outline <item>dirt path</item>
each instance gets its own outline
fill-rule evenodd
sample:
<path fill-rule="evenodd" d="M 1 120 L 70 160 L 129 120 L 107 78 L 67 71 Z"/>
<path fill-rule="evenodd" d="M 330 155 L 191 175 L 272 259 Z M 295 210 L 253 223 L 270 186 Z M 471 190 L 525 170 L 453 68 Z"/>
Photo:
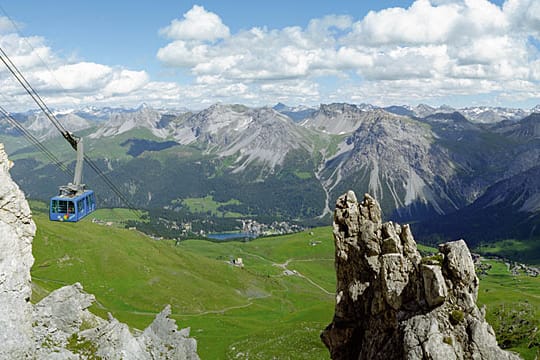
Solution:
<path fill-rule="evenodd" d="M 288 276 L 292 276 L 296 275 L 304 279 L 313 285 L 321 290 L 326 294 L 330 295 L 334 294 L 328 291 L 320 285 L 308 277 L 304 275 L 296 270 L 291 270 L 287 268 L 287 267 L 291 261 L 317 261 L 322 259 L 310 259 L 296 260 L 292 258 L 287 260 L 283 263 L 282 264 L 278 263 L 274 263 L 271 265 L 281 268 L 285 271 L 287 271 L 294 275 L 290 275 Z"/>

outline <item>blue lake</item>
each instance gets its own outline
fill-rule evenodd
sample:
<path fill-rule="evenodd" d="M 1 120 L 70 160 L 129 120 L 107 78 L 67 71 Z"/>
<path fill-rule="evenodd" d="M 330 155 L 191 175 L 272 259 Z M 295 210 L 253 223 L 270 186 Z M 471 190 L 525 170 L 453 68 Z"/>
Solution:
<path fill-rule="evenodd" d="M 252 239 L 258 237 L 255 235 L 250 233 L 246 233 L 240 232 L 242 233 L 222 233 L 208 234 L 207 237 L 211 239 L 224 241 L 226 240 L 239 239 L 248 238 Z"/>

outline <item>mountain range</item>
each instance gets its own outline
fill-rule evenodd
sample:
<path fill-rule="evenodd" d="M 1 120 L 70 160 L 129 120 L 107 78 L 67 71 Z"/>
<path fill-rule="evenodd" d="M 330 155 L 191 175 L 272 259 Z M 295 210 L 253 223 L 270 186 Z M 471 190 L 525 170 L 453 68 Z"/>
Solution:
<path fill-rule="evenodd" d="M 493 238 L 536 236 L 536 225 L 540 220 L 540 179 L 536 174 L 540 156 L 540 106 L 530 109 L 483 107 L 456 109 L 447 106 L 433 107 L 427 105 L 378 107 L 373 105 L 336 103 L 310 107 L 289 107 L 281 103 L 273 107 L 252 108 L 235 104 L 217 104 L 201 111 L 156 109 L 143 105 L 135 109 L 108 108 L 58 111 L 57 116 L 64 127 L 85 138 L 87 152 L 137 207 L 171 209 L 177 213 L 187 209 L 185 199 L 212 197 L 220 212 L 246 217 L 306 221 L 329 216 L 333 200 L 349 189 L 370 193 L 379 199 L 385 216 L 402 221 L 420 222 L 426 231 L 415 231 L 428 238 L 451 236 L 471 236 L 478 240 L 478 229 L 486 226 L 497 209 L 509 209 L 522 219 L 519 231 L 507 228 L 504 221 L 496 222 L 497 231 L 490 231 Z M 13 175 L 29 196 L 42 199 L 50 197 L 55 187 L 70 180 L 24 142 L 15 130 L 0 121 L 0 139 L 15 160 Z M 12 114 L 18 120 L 66 163 L 71 163 L 74 155 L 41 113 L 31 112 Z M 121 201 L 90 172 L 86 171 L 85 182 L 93 187 L 104 206 L 122 206 Z"/>

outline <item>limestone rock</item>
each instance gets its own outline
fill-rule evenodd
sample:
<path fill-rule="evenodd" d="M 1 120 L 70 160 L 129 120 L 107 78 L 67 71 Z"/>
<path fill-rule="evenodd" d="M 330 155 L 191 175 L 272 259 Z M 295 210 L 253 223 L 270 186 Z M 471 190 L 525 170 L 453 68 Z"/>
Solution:
<path fill-rule="evenodd" d="M 30 210 L 22 192 L 12 180 L 9 174 L 11 164 L 7 157 L 3 144 L 0 144 L 0 345 L 0 358 L 6 358 L 21 359 L 30 357 L 33 353 L 32 326 L 32 307 L 30 303 L 31 289 L 30 269 L 34 260 L 32 254 L 32 241 L 35 231 L 35 225 L 31 218 Z"/>
<path fill-rule="evenodd" d="M 333 359 L 429 359 L 433 360 L 462 359 L 486 360 L 497 359 L 520 359 L 517 355 L 502 350 L 498 347 L 493 329 L 485 320 L 484 313 L 477 308 L 476 303 L 479 283 L 467 244 L 461 240 L 440 245 L 440 253 L 429 262 L 423 263 L 410 228 L 389 222 L 383 224 L 379 203 L 366 193 L 362 202 L 358 203 L 354 192 L 349 191 L 337 200 L 333 227 L 337 281 L 335 313 L 332 323 L 320 334 Z"/>
<path fill-rule="evenodd" d="M 190 328 L 183 329 L 179 331 L 175 321 L 170 319 L 171 310 L 170 306 L 166 306 L 161 313 L 157 315 L 154 321 L 143 333 L 138 339 L 141 344 L 143 344 L 150 354 L 152 359 L 158 358 L 162 354 L 166 359 L 193 360 L 199 359 L 196 352 L 197 348 L 196 340 L 189 338 Z"/>
<path fill-rule="evenodd" d="M 53 352 L 58 352 L 66 348 L 72 336 L 76 335 L 81 327 L 87 327 L 99 326 L 103 324 L 104 320 L 90 313 L 87 309 L 95 300 L 94 296 L 84 292 L 82 286 L 78 283 L 70 286 L 66 286 L 54 291 L 34 306 L 33 317 L 33 328 L 35 344 L 38 358 L 42 358 Z"/>
<path fill-rule="evenodd" d="M 429 306 L 432 307 L 438 306 L 444 302 L 447 296 L 447 289 L 444 277 L 443 278 L 441 267 L 436 265 L 422 265 L 421 269 L 422 271 L 425 293 L 426 300 Z"/>
<path fill-rule="evenodd" d="M 147 329 L 133 333 L 126 324 L 120 322 L 109 314 L 108 321 L 90 313 L 88 309 L 95 300 L 94 296 L 84 292 L 82 286 L 78 283 L 63 287 L 53 292 L 37 304 L 34 309 L 33 325 L 36 354 L 37 359 L 56 359 L 60 360 L 101 358 L 113 360 L 132 359 L 150 360 L 159 359 L 198 360 L 196 340 L 189 338 L 189 329 L 178 330 L 176 323 L 170 319 L 171 309 L 167 306 Z"/>
<path fill-rule="evenodd" d="M 83 331 L 79 334 L 78 339 L 79 343 L 83 344 L 88 343 L 93 345 L 96 349 L 95 355 L 101 358 L 114 360 L 129 359 L 151 359 L 147 351 L 141 345 L 131 333 L 128 326 L 120 322 L 109 314 L 109 321 L 103 326 Z M 165 357 L 160 358 L 165 359 Z"/>
<path fill-rule="evenodd" d="M 31 287 L 30 269 L 33 263 L 32 250 L 32 241 L 36 230 L 27 201 L 9 174 L 10 163 L 1 143 L 0 146 L 0 359 L 29 359 L 74 360 L 99 358 L 106 359 L 179 359 L 194 360 L 199 359 L 196 350 L 196 341 L 189 337 L 189 329 L 178 330 L 176 323 L 170 319 L 171 310 L 168 305 L 145 331 L 133 334 L 129 327 L 112 317 L 107 321 L 89 312 L 88 309 L 95 300 L 94 296 L 84 292 L 82 286 L 78 283 L 54 291 L 34 306 L 30 303 Z"/>
<path fill-rule="evenodd" d="M 189 329 L 183 329 L 179 331 L 175 322 L 169 318 L 171 310 L 169 305 L 162 312 L 157 315 L 153 323 L 142 332 L 132 334 L 127 326 L 110 316 L 108 322 L 102 326 L 86 330 L 79 333 L 80 343 L 91 343 L 97 350 L 95 355 L 105 359 L 117 360 L 128 359 L 167 359 L 190 360 L 198 360 L 196 341 L 189 337 Z"/>

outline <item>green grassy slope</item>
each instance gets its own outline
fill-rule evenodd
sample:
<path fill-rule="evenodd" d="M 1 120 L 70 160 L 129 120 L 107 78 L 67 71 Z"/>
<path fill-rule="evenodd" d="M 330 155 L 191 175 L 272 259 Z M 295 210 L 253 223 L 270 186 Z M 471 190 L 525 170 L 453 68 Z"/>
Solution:
<path fill-rule="evenodd" d="M 516 261 L 531 264 L 540 265 L 540 238 L 535 238 L 528 240 L 522 240 L 508 239 L 482 245 L 475 249 L 475 251 L 488 256 L 497 256 Z"/>
<path fill-rule="evenodd" d="M 487 305 L 486 318 L 495 330 L 499 344 L 504 348 L 518 352 L 526 359 L 536 359 L 540 357 L 540 332 L 539 328 L 540 318 L 540 278 L 528 276 L 522 273 L 516 276 L 512 275 L 503 262 L 499 261 L 487 261 L 492 267 L 488 272 L 487 276 L 480 276 L 480 286 L 478 302 L 479 306 Z"/>
<path fill-rule="evenodd" d="M 197 339 L 201 359 L 328 359 L 328 354 L 318 336 L 333 316 L 335 281 L 333 240 L 330 227 L 292 235 L 258 239 L 247 243 L 239 242 L 215 243 L 198 240 L 183 241 L 177 245 L 172 241 L 155 241 L 137 232 L 95 224 L 88 219 L 76 224 L 49 222 L 38 204 L 32 203 L 38 228 L 33 247 L 35 262 L 32 271 L 35 301 L 53 289 L 79 281 L 88 292 L 96 295 L 97 303 L 91 310 L 103 316 L 108 312 L 135 328 L 143 329 L 166 304 L 172 304 L 173 316 L 181 327 L 191 326 L 191 335 Z M 522 354 L 525 359 L 533 359 L 539 349 L 537 332 L 540 306 L 540 279 L 524 276 L 512 276 L 501 262 L 493 262 L 487 276 L 481 277 L 479 305 L 487 305 L 487 317 L 497 332 L 500 343 Z M 228 261 L 241 257 L 245 265 L 243 269 L 230 265 Z M 292 275 L 285 275 L 284 270 L 297 271 Z M 422 249 L 429 252 L 435 249 Z"/>
<path fill-rule="evenodd" d="M 198 339 L 199 353 L 203 359 L 245 358 L 266 359 L 276 356 L 294 359 L 326 359 L 329 355 L 319 339 L 320 331 L 330 322 L 333 314 L 333 294 L 335 286 L 333 267 L 333 245 L 330 229 L 317 229 L 314 233 L 257 240 L 249 243 L 231 243 L 219 244 L 202 241 L 186 241 L 177 246 L 171 241 L 154 241 L 137 232 L 94 224 L 88 219 L 76 224 L 49 222 L 44 214 L 36 211 L 34 216 L 38 229 L 33 246 L 35 261 L 32 271 L 35 302 L 47 292 L 66 284 L 81 282 L 87 292 L 95 294 L 97 301 L 92 310 L 104 317 L 108 311 L 120 320 L 136 328 L 144 328 L 167 303 L 172 305 L 173 315 L 181 327 L 191 326 L 192 336 Z M 243 269 L 229 265 L 229 259 L 242 257 L 245 264 Z M 284 276 L 284 266 L 289 270 L 298 270 L 301 275 Z M 310 245 L 314 241 L 320 241 L 316 246 Z"/>

